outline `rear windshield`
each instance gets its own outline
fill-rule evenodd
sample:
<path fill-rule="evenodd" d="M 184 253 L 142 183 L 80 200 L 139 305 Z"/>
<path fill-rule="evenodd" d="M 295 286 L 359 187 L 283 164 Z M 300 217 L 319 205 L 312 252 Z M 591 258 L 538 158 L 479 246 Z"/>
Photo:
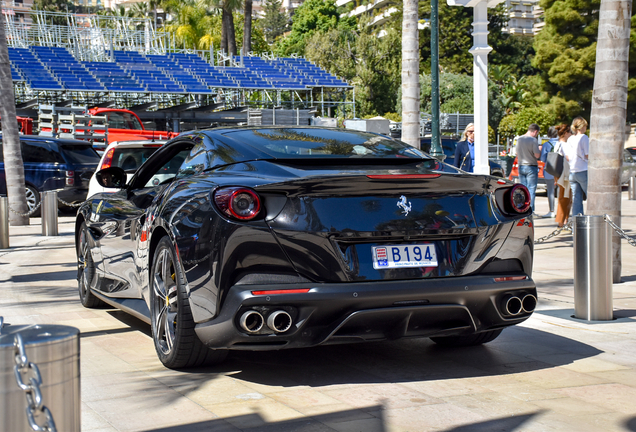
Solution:
<path fill-rule="evenodd" d="M 111 166 L 115 167 L 119 167 L 127 171 L 136 171 L 138 167 L 154 153 L 159 147 L 130 148 L 115 147 Z"/>
<path fill-rule="evenodd" d="M 426 154 L 417 149 L 399 141 L 394 140 L 378 135 L 351 130 L 323 129 L 289 128 L 287 129 L 268 129 L 246 130 L 229 132 L 224 135 L 254 147 L 274 157 L 287 159 L 292 158 L 332 157 L 363 158 L 429 158 Z"/>
<path fill-rule="evenodd" d="M 99 164 L 100 157 L 97 153 L 91 146 L 83 145 L 70 145 L 61 145 L 60 147 L 63 154 L 68 163 L 79 164 Z"/>
<path fill-rule="evenodd" d="M 107 112 L 106 115 L 108 119 L 109 127 L 112 128 L 127 129 L 142 130 L 143 128 L 139 121 L 135 116 L 130 113 L 123 112 Z"/>

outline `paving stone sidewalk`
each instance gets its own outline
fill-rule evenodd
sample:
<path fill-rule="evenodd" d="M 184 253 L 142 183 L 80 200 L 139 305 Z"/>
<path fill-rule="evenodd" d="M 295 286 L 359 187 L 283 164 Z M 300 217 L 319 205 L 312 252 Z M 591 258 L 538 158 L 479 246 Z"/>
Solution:
<path fill-rule="evenodd" d="M 84 309 L 78 301 L 72 217 L 61 217 L 58 237 L 42 237 L 38 218 L 28 227 L 11 227 L 10 250 L 0 250 L 0 314 L 11 324 L 65 324 L 81 330 L 81 403 L 83 431 L 303 431 L 376 432 L 471 431 L 636 431 L 636 249 L 623 241 L 622 283 L 613 285 L 615 317 L 613 321 L 587 322 L 574 318 L 572 234 L 564 233 L 536 246 L 534 272 L 539 292 L 538 311 L 524 324 L 506 330 L 496 341 L 481 347 L 454 349 L 439 347 L 425 339 L 268 352 L 232 352 L 225 363 L 215 367 L 185 371 L 166 370 L 156 358 L 148 325 L 114 309 Z M 629 201 L 624 191 L 622 227 L 636 236 L 636 201 Z M 543 237 L 557 228 L 553 219 L 535 219 L 536 238 Z M 538 214 L 548 213 L 546 197 L 537 197 Z"/>

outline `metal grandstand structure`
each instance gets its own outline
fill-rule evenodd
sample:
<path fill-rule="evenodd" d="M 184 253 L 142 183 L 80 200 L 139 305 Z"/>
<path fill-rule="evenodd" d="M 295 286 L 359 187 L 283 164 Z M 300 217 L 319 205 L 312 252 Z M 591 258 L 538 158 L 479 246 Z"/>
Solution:
<path fill-rule="evenodd" d="M 30 21 L 18 22 L 9 7 L 4 7 L 7 40 L 17 103 L 36 100 L 40 103 L 55 104 L 64 101 L 79 105 L 98 105 L 110 102 L 121 107 L 132 107 L 144 104 L 153 104 L 160 109 L 182 106 L 202 108 L 209 107 L 213 110 L 244 108 L 287 108 L 320 111 L 322 115 L 336 114 L 338 110 L 355 114 L 355 96 L 350 85 L 303 59 L 293 57 L 281 59 L 271 56 L 229 56 L 219 51 L 199 51 L 176 46 L 169 34 L 155 29 L 150 19 L 30 10 Z"/>

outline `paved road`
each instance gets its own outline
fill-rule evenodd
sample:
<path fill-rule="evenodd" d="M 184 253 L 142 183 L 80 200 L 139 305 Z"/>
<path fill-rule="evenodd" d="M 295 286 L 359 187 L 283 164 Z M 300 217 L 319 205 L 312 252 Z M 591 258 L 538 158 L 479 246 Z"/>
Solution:
<path fill-rule="evenodd" d="M 87 431 L 338 431 L 342 432 L 497 431 L 636 431 L 636 249 L 623 242 L 623 282 L 614 286 L 615 321 L 589 323 L 573 318 L 573 252 L 571 235 L 564 233 L 536 247 L 534 275 L 540 294 L 539 306 L 532 318 L 522 325 L 507 330 L 494 342 L 481 347 L 454 349 L 439 347 L 426 339 L 272 352 L 235 352 L 220 366 L 181 372 L 165 369 L 156 358 L 147 324 L 113 309 L 84 310 L 78 302 L 72 217 L 60 219 L 60 237 L 42 237 L 38 218 L 29 227 L 11 227 L 11 249 L 0 252 L 0 314 L 11 324 L 65 324 L 81 329 L 81 396 L 82 430 Z M 627 192 L 623 192 L 623 227 L 636 235 L 636 201 L 627 201 Z M 537 238 L 556 229 L 553 219 L 535 220 Z M 546 197 L 537 197 L 538 214 L 547 214 Z"/>

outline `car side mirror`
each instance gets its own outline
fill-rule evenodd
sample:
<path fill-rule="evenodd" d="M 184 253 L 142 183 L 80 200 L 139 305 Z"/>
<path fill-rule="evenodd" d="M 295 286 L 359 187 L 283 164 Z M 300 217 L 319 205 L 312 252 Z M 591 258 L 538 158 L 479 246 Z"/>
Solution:
<path fill-rule="evenodd" d="M 99 171 L 95 173 L 96 180 L 102 187 L 109 188 L 123 189 L 126 185 L 127 181 L 127 174 L 122 168 L 118 167 L 110 167 Z"/>

